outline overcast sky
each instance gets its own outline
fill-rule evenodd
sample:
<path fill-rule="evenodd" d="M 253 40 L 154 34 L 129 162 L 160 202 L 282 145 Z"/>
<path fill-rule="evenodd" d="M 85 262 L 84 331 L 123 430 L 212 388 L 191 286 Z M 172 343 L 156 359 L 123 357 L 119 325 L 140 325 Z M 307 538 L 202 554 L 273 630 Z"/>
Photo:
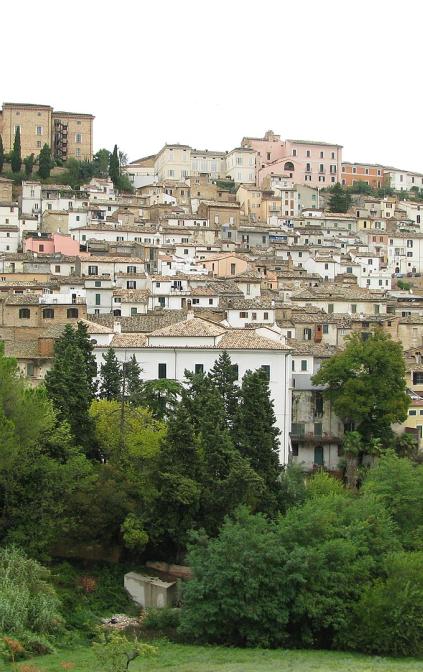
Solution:
<path fill-rule="evenodd" d="M 54 109 L 94 113 L 94 148 L 111 147 L 116 143 L 132 160 L 158 151 L 166 143 L 184 143 L 200 149 L 227 150 L 239 145 L 243 135 L 262 136 L 268 128 L 286 138 L 321 140 L 342 144 L 344 160 L 375 162 L 423 172 L 422 95 L 422 29 L 423 5 L 417 0 L 404 0 L 400 3 L 389 0 L 303 0 L 291 3 L 286 0 L 158 0 L 154 2 L 122 0 L 109 5 L 105 0 L 74 0 L 70 4 L 53 0 L 24 1 L 2 5 L 2 64 L 0 72 L 1 99 L 5 102 L 26 102 L 50 104 Z"/>

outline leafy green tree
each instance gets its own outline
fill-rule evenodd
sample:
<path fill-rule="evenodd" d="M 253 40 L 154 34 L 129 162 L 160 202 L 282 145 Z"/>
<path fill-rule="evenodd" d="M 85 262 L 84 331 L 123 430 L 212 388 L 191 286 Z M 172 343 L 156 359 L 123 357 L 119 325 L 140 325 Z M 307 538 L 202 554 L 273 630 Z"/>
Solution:
<path fill-rule="evenodd" d="M 117 144 L 115 145 L 112 153 L 109 160 L 109 175 L 112 180 L 114 185 L 116 186 L 120 176 L 120 167 Z"/>
<path fill-rule="evenodd" d="M 0 174 L 2 173 L 5 160 L 5 156 L 3 143 L 1 135 L 0 136 Z"/>
<path fill-rule="evenodd" d="M 25 166 L 25 176 L 27 176 L 28 177 L 32 175 L 34 163 L 34 154 L 30 154 L 32 155 L 25 157 L 24 161 L 23 162 Z"/>
<path fill-rule="evenodd" d="M 49 146 L 46 142 L 40 152 L 39 159 L 39 164 L 38 173 L 40 178 L 44 179 L 49 178 L 52 164 L 51 151 Z"/>
<path fill-rule="evenodd" d="M 142 371 L 136 359 L 135 355 L 133 355 L 128 362 L 125 363 L 125 397 L 129 402 L 131 404 L 137 406 L 141 406 L 143 401 L 143 382 L 141 376 Z"/>
<path fill-rule="evenodd" d="M 123 633 L 119 632 L 106 633 L 103 631 L 100 635 L 100 642 L 93 642 L 94 653 L 101 667 L 104 672 L 125 672 L 129 669 L 130 663 L 139 657 L 148 657 L 157 654 L 157 648 L 148 644 L 142 643 L 135 639 L 128 639 Z"/>
<path fill-rule="evenodd" d="M 100 366 L 100 397 L 109 401 L 120 399 L 122 392 L 122 370 L 114 349 L 110 347 L 105 354 L 103 354 L 104 363 Z"/>
<path fill-rule="evenodd" d="M 234 431 L 237 446 L 241 455 L 249 460 L 252 467 L 263 480 L 266 486 L 269 510 L 275 509 L 280 491 L 280 468 L 278 454 L 279 448 L 278 431 L 269 388 L 268 380 L 264 371 L 260 369 L 254 372 L 247 371 L 243 378 L 240 394 L 240 401 L 235 420 Z"/>
<path fill-rule="evenodd" d="M 20 173 L 22 163 L 21 152 L 20 126 L 17 126 L 15 133 L 13 148 L 11 155 L 11 168 L 14 173 Z"/>
<path fill-rule="evenodd" d="M 385 563 L 385 576 L 366 588 L 359 602 L 355 605 L 353 626 L 350 631 L 348 645 L 361 651 L 384 656 L 423 656 L 423 552 L 401 552 L 387 556 Z"/>
<path fill-rule="evenodd" d="M 102 455 L 109 461 L 113 462 L 128 470 L 128 475 L 131 468 L 128 461 L 139 460 L 139 465 L 133 467 L 134 471 L 141 466 L 142 462 L 157 456 L 160 449 L 160 444 L 166 432 L 164 423 L 153 418 L 150 410 L 141 407 L 137 408 L 127 403 L 123 404 L 118 400 L 97 399 L 92 402 L 90 409 L 90 416 L 95 424 L 95 434 L 97 443 Z"/>
<path fill-rule="evenodd" d="M 391 424 L 403 422 L 407 415 L 409 399 L 406 393 L 405 368 L 401 343 L 394 342 L 379 329 L 366 340 L 362 340 L 358 333 L 346 338 L 346 349 L 324 362 L 312 381 L 316 385 L 326 385 L 325 395 L 332 403 L 335 414 L 345 422 L 352 422 L 362 438 L 364 453 L 372 438 L 380 438 L 384 446 L 388 445 L 392 437 Z"/>
<path fill-rule="evenodd" d="M 91 381 L 86 369 L 86 357 L 79 344 L 79 337 L 75 329 L 70 325 L 66 325 L 62 336 L 55 343 L 55 354 L 52 368 L 46 373 L 45 384 L 49 398 L 51 399 L 61 421 L 67 421 L 71 427 L 72 433 L 78 445 L 82 446 L 89 452 L 93 451 L 94 447 L 92 422 L 89 413 L 89 409 L 92 397 Z"/>
<path fill-rule="evenodd" d="M 109 163 L 111 154 L 109 150 L 103 148 L 95 152 L 97 153 L 93 156 L 94 172 L 95 176 L 103 178 L 107 177 L 109 174 Z"/>
<path fill-rule="evenodd" d="M 227 518 L 217 539 L 197 536 L 190 550 L 187 561 L 193 572 L 193 579 L 186 583 L 184 594 L 184 608 L 181 614 L 180 634 L 194 641 L 240 646 L 284 646 L 287 641 L 287 627 L 289 619 L 288 601 L 294 597 L 294 589 L 286 580 L 286 568 L 287 555 L 282 545 L 278 543 L 276 524 L 268 521 L 263 515 L 253 515 L 245 508 L 240 508 L 233 519 Z"/>
<path fill-rule="evenodd" d="M 218 358 L 209 372 L 209 376 L 221 396 L 223 401 L 227 426 L 231 430 L 233 427 L 234 421 L 238 407 L 239 393 L 239 387 L 235 384 L 238 379 L 238 373 L 236 365 L 232 364 L 229 354 L 225 350 Z"/>
<path fill-rule="evenodd" d="M 368 471 L 362 487 L 363 496 L 377 497 L 384 505 L 398 527 L 398 531 L 404 548 L 423 550 L 423 465 L 416 465 L 407 458 L 401 458 L 392 451 L 388 451 L 385 455 L 381 456 L 377 463 Z"/>
<path fill-rule="evenodd" d="M 348 191 L 344 189 L 338 181 L 331 189 L 331 192 L 329 200 L 328 207 L 330 212 L 346 213 L 351 205 L 351 196 Z"/>
<path fill-rule="evenodd" d="M 349 188 L 349 193 L 354 194 L 373 194 L 373 190 L 371 186 L 366 182 L 362 180 L 357 180 L 359 181 L 355 181 L 353 185 Z"/>
<path fill-rule="evenodd" d="M 159 379 L 155 380 L 146 381 L 143 386 L 143 390 L 144 404 L 150 408 L 155 418 L 160 419 L 168 419 L 173 413 L 177 403 L 178 396 L 181 392 L 182 387 L 179 382 L 169 379 Z"/>

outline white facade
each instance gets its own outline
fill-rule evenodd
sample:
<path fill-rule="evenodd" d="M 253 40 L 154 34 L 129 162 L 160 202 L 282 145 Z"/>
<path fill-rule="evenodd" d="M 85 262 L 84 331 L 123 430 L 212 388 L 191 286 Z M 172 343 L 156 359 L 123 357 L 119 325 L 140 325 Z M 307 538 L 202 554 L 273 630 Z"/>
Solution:
<path fill-rule="evenodd" d="M 226 159 L 226 176 L 233 180 L 235 183 L 255 184 L 255 160 L 256 152 L 248 149 L 237 148 L 228 153 Z"/>

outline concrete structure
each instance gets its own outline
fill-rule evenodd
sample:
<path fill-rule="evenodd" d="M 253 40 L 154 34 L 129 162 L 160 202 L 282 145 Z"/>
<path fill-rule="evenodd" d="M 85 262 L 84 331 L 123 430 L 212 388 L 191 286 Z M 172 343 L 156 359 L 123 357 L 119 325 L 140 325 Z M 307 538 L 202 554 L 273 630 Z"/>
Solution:
<path fill-rule="evenodd" d="M 156 577 L 140 574 L 136 572 L 130 572 L 124 575 L 124 586 L 130 597 L 136 604 L 144 609 L 153 608 L 162 608 L 175 606 L 177 598 L 177 586 L 176 582 L 166 582 Z"/>

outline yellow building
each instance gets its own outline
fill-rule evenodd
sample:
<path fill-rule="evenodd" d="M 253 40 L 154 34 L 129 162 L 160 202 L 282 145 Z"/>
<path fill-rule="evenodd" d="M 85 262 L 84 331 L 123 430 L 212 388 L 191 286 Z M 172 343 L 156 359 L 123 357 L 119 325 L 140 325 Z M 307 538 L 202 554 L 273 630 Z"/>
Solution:
<path fill-rule="evenodd" d="M 55 112 L 51 106 L 19 103 L 4 103 L 0 115 L 0 132 L 6 154 L 12 150 L 16 131 L 19 126 L 21 141 L 21 154 L 23 158 L 33 153 L 37 157 L 45 143 L 51 147 L 53 156 L 63 160 L 72 157 L 82 160 L 91 160 L 93 152 L 93 115 L 64 112 Z"/>

